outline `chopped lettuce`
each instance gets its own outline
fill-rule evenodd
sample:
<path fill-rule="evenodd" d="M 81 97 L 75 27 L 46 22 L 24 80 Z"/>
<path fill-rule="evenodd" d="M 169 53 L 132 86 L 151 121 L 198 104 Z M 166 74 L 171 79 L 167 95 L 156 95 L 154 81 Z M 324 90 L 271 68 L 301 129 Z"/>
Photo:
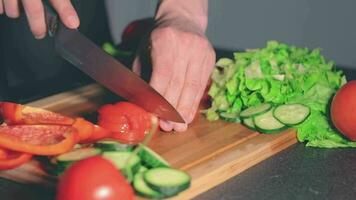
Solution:
<path fill-rule="evenodd" d="M 268 41 L 265 48 L 249 50 L 244 52 L 234 52 L 234 59 L 223 58 L 218 61 L 215 69 L 212 75 L 213 82 L 208 93 L 212 98 L 212 106 L 204 112 L 209 120 L 214 120 L 223 119 L 220 114 L 232 114 L 238 118 L 240 111 L 250 106 L 257 105 L 264 102 L 272 103 L 277 105 L 287 103 L 301 103 L 307 105 L 311 108 L 311 115 L 306 121 L 296 127 L 298 140 L 301 142 L 305 142 L 307 146 L 327 148 L 344 147 L 356 147 L 356 142 L 352 142 L 345 138 L 333 128 L 329 118 L 329 105 L 332 98 L 335 93 L 342 85 L 346 83 L 346 79 L 342 71 L 337 69 L 333 62 L 328 62 L 321 54 L 319 49 L 310 50 L 307 48 L 300 48 L 275 41 Z"/>

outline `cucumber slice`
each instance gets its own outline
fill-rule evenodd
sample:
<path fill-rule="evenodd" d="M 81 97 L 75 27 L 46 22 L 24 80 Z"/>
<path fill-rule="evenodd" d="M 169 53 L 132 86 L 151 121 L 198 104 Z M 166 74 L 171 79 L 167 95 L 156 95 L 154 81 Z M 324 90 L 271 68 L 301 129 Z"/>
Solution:
<path fill-rule="evenodd" d="M 133 149 L 133 145 L 123 144 L 119 142 L 115 141 L 99 141 L 94 144 L 94 147 L 101 149 L 103 151 L 132 151 Z"/>
<path fill-rule="evenodd" d="M 164 195 L 166 197 L 170 197 L 176 195 L 182 191 L 190 187 L 191 177 L 185 172 L 180 170 L 169 168 L 155 168 L 151 169 L 147 170 L 149 171 L 144 172 L 143 177 L 148 186 Z"/>
<path fill-rule="evenodd" d="M 221 113 L 220 114 L 221 118 L 226 121 L 231 122 L 240 122 L 239 114 L 237 113 L 229 113 L 223 112 Z"/>
<path fill-rule="evenodd" d="M 249 128 L 250 129 L 255 130 L 256 128 L 254 123 L 253 118 L 244 118 L 243 120 L 243 124 Z"/>
<path fill-rule="evenodd" d="M 163 158 L 151 149 L 148 147 L 142 144 L 140 144 L 138 145 L 142 148 L 141 149 L 138 153 L 139 156 L 143 162 L 145 166 L 149 167 L 147 168 L 165 167 L 170 167 L 169 163 Z"/>
<path fill-rule="evenodd" d="M 141 162 L 140 158 L 136 155 L 131 155 L 134 153 L 130 152 L 121 152 L 113 151 L 111 152 L 105 152 L 103 153 L 103 157 L 109 160 L 122 172 L 123 172 L 126 177 L 132 177 L 132 175 L 137 173 L 140 168 L 141 164 L 140 162 Z M 130 161 L 127 160 L 130 158 Z M 127 164 L 128 166 L 125 165 Z"/>
<path fill-rule="evenodd" d="M 269 103 L 263 103 L 258 105 L 250 107 L 244 110 L 240 113 L 240 117 L 245 118 L 254 117 L 254 116 L 262 114 L 268 111 L 272 108 L 272 105 Z"/>
<path fill-rule="evenodd" d="M 256 128 L 259 132 L 266 133 L 275 133 L 283 130 L 286 129 L 286 126 L 278 121 L 273 115 L 273 109 L 267 112 L 254 117 L 253 120 L 254 123 Z"/>
<path fill-rule="evenodd" d="M 71 164 L 76 161 L 82 160 L 83 159 L 101 154 L 101 150 L 91 147 L 85 147 L 87 148 L 83 148 L 75 149 L 69 152 L 62 154 L 61 154 L 56 157 L 55 156 L 56 163 L 62 165 L 67 166 Z"/>
<path fill-rule="evenodd" d="M 284 104 L 286 105 L 281 105 L 275 108 L 273 114 L 276 119 L 282 123 L 289 126 L 297 125 L 303 122 L 307 119 L 310 114 L 310 108 L 304 105 L 300 104 Z"/>
<path fill-rule="evenodd" d="M 148 186 L 144 180 L 143 175 L 143 173 L 138 173 L 134 176 L 133 185 L 133 186 L 137 194 L 144 197 L 156 199 L 160 199 L 164 197 L 164 195 L 159 192 L 154 190 Z"/>

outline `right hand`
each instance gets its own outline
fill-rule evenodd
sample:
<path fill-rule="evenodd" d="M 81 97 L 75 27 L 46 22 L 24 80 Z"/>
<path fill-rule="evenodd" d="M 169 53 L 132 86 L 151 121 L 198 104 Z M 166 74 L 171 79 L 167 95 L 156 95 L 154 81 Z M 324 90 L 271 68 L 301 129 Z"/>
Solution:
<path fill-rule="evenodd" d="M 0 15 L 6 13 L 7 16 L 11 18 L 15 18 L 19 17 L 20 13 L 20 8 L 19 4 L 22 3 L 22 7 L 23 7 L 27 17 L 31 31 L 36 39 L 41 39 L 45 37 L 47 28 L 46 27 L 44 11 L 42 0 L 0 0 Z M 59 15 L 62 22 L 69 28 L 78 28 L 80 22 L 77 14 L 70 0 L 48 0 Z"/>

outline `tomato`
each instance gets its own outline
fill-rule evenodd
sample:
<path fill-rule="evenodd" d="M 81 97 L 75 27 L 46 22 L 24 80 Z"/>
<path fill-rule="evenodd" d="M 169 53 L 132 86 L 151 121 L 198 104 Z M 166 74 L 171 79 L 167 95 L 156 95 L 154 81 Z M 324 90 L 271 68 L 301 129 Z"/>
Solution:
<path fill-rule="evenodd" d="M 60 114 L 45 110 L 40 108 L 36 108 L 19 104 L 8 102 L 2 102 L 1 109 L 1 114 L 4 120 L 8 125 L 19 124 L 38 124 L 36 125 L 42 124 L 65 125 L 71 125 L 75 122 L 72 118 L 61 115 Z"/>
<path fill-rule="evenodd" d="M 27 162 L 31 160 L 32 156 L 31 154 L 13 151 L 0 148 L 0 170 L 5 170 L 12 169 L 18 167 Z"/>
<path fill-rule="evenodd" d="M 110 136 L 111 132 L 111 131 L 108 130 L 101 127 L 97 125 L 94 125 L 94 128 L 92 133 L 90 137 L 84 140 L 81 140 L 81 143 L 90 143 L 95 142 L 99 140 L 104 139 Z"/>
<path fill-rule="evenodd" d="M 112 105 L 110 104 L 102 106 L 99 110 L 98 125 L 112 132 L 110 138 L 115 139 L 121 142 L 126 143 L 134 144 L 144 141 L 145 135 L 149 130 L 151 126 L 151 119 L 152 115 L 141 108 L 133 104 L 126 102 L 120 102 Z"/>
<path fill-rule="evenodd" d="M 95 156 L 77 162 L 68 168 L 60 178 L 57 188 L 57 193 L 56 200 L 129 200 L 134 199 L 134 193 L 132 188 L 125 178 L 115 167 L 111 162 L 99 156 Z"/>
<path fill-rule="evenodd" d="M 54 155 L 64 153 L 72 149 L 75 144 L 75 140 L 77 132 L 74 128 L 70 126 L 50 125 L 15 125 L 11 126 L 0 126 L 0 147 L 2 147 L 10 150 L 24 152 L 37 155 Z"/>
<path fill-rule="evenodd" d="M 332 101 L 331 108 L 331 115 L 332 121 L 335 127 L 344 135 L 351 140 L 356 141 L 356 80 L 347 83 L 339 89 L 335 95 Z"/>

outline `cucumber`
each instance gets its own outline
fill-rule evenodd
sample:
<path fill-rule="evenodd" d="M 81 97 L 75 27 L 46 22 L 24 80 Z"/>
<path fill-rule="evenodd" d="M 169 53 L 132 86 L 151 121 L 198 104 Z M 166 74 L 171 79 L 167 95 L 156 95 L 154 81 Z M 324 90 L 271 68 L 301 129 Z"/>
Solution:
<path fill-rule="evenodd" d="M 101 149 L 103 151 L 132 151 L 133 149 L 133 145 L 123 144 L 119 142 L 115 141 L 103 140 L 105 141 L 99 141 L 94 144 L 94 147 Z"/>
<path fill-rule="evenodd" d="M 133 155 L 133 153 L 131 152 L 125 152 L 111 151 L 113 152 L 108 151 L 103 153 L 103 157 L 109 160 L 127 177 L 131 178 L 133 174 L 136 174 L 140 168 L 141 164 L 141 160 L 140 159 L 137 155 Z M 130 161 L 127 160 L 130 158 Z"/>
<path fill-rule="evenodd" d="M 164 195 L 159 192 L 154 190 L 148 186 L 144 180 L 143 175 L 143 173 L 138 173 L 134 176 L 133 185 L 133 186 L 137 194 L 144 197 L 155 199 L 160 199 L 164 197 Z"/>
<path fill-rule="evenodd" d="M 245 118 L 254 117 L 254 116 L 262 114 L 268 111 L 272 108 L 272 105 L 269 103 L 263 103 L 258 105 L 250 107 L 242 111 L 241 110 L 240 116 L 241 118 Z"/>
<path fill-rule="evenodd" d="M 250 129 L 255 130 L 256 128 L 254 123 L 253 118 L 244 118 L 243 120 L 243 124 L 249 128 Z"/>
<path fill-rule="evenodd" d="M 170 167 L 169 163 L 163 158 L 151 149 L 148 147 L 142 144 L 139 144 L 139 147 L 141 147 L 140 152 L 139 150 L 138 154 L 142 161 L 144 165 L 148 167 L 148 168 L 165 167 Z"/>
<path fill-rule="evenodd" d="M 87 148 L 83 148 L 75 149 L 69 152 L 56 156 L 55 158 L 57 165 L 62 165 L 67 167 L 68 166 L 74 162 L 77 161 L 90 157 L 95 156 L 101 154 L 101 150 L 91 147 L 85 147 Z M 54 162 L 53 160 L 52 162 Z"/>
<path fill-rule="evenodd" d="M 146 171 L 143 175 L 144 180 L 147 184 L 150 187 L 154 190 L 159 192 L 165 196 L 163 197 L 171 197 L 190 187 L 191 178 L 190 175 L 183 171 L 177 169 L 167 168 L 154 168 Z"/>
<path fill-rule="evenodd" d="M 310 114 L 310 108 L 304 105 L 295 103 L 296 104 L 288 104 L 277 106 L 274 110 L 273 114 L 276 119 L 282 123 L 288 126 L 292 126 L 297 125 L 303 122 L 307 119 Z"/>
<path fill-rule="evenodd" d="M 260 132 L 265 133 L 275 133 L 283 130 L 286 129 L 287 126 L 278 121 L 273 115 L 273 109 L 272 109 L 267 112 L 256 116 L 253 119 L 253 121 L 257 130 Z"/>
<path fill-rule="evenodd" d="M 237 113 L 230 113 L 222 112 L 221 114 L 220 112 L 220 117 L 224 120 L 230 122 L 238 122 L 236 123 L 240 122 L 239 114 Z"/>

